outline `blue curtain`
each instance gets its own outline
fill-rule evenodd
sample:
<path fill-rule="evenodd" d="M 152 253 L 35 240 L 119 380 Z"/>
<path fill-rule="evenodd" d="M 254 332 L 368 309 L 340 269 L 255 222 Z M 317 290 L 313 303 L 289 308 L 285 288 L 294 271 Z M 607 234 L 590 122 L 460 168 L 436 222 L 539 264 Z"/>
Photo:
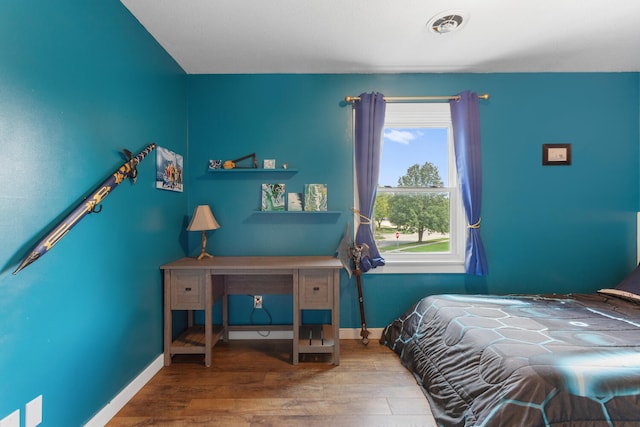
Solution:
<path fill-rule="evenodd" d="M 480 234 L 482 186 L 481 147 L 478 97 L 476 93 L 466 91 L 458 95 L 460 100 L 451 100 L 450 103 L 457 170 L 460 182 L 461 193 L 469 229 L 466 246 L 465 267 L 466 273 L 479 276 L 484 276 L 488 274 L 488 267 L 484 248 Z"/>
<path fill-rule="evenodd" d="M 372 218 L 377 190 L 380 162 L 382 136 L 386 105 L 383 94 L 377 93 L 362 93 L 360 97 L 360 101 L 354 104 L 355 112 L 355 161 L 359 206 L 360 224 L 357 231 L 355 241 L 356 245 L 366 243 L 369 247 L 369 255 L 361 258 L 360 267 L 363 272 L 384 264 L 384 260 L 380 255 L 374 240 Z"/>

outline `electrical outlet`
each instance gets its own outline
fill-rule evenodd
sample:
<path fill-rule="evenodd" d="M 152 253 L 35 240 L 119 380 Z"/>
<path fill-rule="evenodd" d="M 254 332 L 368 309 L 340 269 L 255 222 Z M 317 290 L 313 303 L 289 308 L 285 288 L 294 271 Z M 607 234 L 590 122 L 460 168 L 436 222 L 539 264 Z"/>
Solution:
<path fill-rule="evenodd" d="M 25 411 L 25 427 L 34 427 L 40 425 L 42 422 L 42 394 L 26 404 Z"/>
<path fill-rule="evenodd" d="M 1 420 L 0 421 L 0 427 L 20 427 L 20 410 L 18 409 Z"/>
<path fill-rule="evenodd" d="M 263 300 L 262 296 L 258 295 L 255 295 L 254 298 L 254 308 L 261 309 L 262 309 Z"/>

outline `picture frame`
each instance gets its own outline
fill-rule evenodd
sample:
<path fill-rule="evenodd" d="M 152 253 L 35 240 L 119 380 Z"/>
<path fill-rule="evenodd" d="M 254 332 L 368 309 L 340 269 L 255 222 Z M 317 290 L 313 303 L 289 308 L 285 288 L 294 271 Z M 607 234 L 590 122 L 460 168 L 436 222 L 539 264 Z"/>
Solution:
<path fill-rule="evenodd" d="M 287 210 L 290 211 L 303 211 L 303 206 L 304 206 L 303 202 L 304 198 L 303 197 L 303 193 L 292 192 L 288 193 Z"/>
<path fill-rule="evenodd" d="M 158 189 L 179 192 L 183 192 L 183 169 L 184 165 L 183 156 L 165 148 L 158 146 L 156 149 L 156 188 Z"/>
<path fill-rule="evenodd" d="M 261 186 L 261 211 L 285 211 L 286 185 L 283 183 L 263 183 Z"/>
<path fill-rule="evenodd" d="M 327 184 L 305 184 L 304 187 L 303 203 L 303 207 L 304 211 L 327 211 L 328 199 Z"/>
<path fill-rule="evenodd" d="M 542 165 L 546 166 L 551 165 L 557 165 L 566 166 L 571 165 L 572 161 L 572 155 L 571 144 L 542 144 Z"/>

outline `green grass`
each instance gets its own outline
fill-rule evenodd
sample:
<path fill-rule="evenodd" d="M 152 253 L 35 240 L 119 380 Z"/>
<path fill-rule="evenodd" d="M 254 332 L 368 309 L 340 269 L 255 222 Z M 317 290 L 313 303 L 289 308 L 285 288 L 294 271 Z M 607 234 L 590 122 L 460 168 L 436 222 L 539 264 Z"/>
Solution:
<path fill-rule="evenodd" d="M 378 248 L 381 253 L 393 251 L 400 252 L 422 253 L 435 252 L 449 252 L 449 239 L 441 239 L 426 241 L 421 243 L 415 242 L 400 244 L 391 244 L 386 246 L 382 246 Z"/>
<path fill-rule="evenodd" d="M 408 248 L 402 252 L 405 252 L 449 252 L 449 240 L 440 242 L 426 245 L 421 245 Z"/>

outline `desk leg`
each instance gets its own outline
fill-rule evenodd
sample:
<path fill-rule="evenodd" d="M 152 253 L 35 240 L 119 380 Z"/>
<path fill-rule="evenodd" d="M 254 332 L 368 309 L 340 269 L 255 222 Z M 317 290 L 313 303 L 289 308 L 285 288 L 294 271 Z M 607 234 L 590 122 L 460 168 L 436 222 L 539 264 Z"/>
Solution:
<path fill-rule="evenodd" d="M 224 291 L 222 297 L 222 323 L 223 333 L 222 337 L 224 342 L 229 342 L 229 335 L 228 312 L 228 302 L 229 286 L 226 279 L 226 276 L 222 276 L 222 280 L 223 286 Z"/>
<path fill-rule="evenodd" d="M 213 327 L 212 320 L 213 290 L 212 275 L 207 273 L 206 277 L 205 299 L 206 303 L 205 310 L 205 366 L 210 368 L 212 359 L 212 329 Z"/>
<path fill-rule="evenodd" d="M 172 333 L 172 323 L 171 298 L 170 292 L 171 284 L 171 274 L 169 270 L 164 270 L 164 278 L 163 282 L 164 288 L 164 360 L 164 366 L 171 366 L 171 355 Z"/>
<path fill-rule="evenodd" d="M 334 332 L 334 343 L 333 364 L 337 366 L 340 364 L 340 322 L 339 318 L 340 308 L 340 270 L 335 270 L 333 276 L 333 286 L 334 292 L 333 299 L 332 320 L 332 324 Z"/>
<path fill-rule="evenodd" d="M 299 270 L 294 270 L 292 275 L 292 279 L 293 315 L 293 335 L 292 358 L 292 364 L 297 365 L 299 361 L 299 343 L 300 321 L 299 292 Z"/>

